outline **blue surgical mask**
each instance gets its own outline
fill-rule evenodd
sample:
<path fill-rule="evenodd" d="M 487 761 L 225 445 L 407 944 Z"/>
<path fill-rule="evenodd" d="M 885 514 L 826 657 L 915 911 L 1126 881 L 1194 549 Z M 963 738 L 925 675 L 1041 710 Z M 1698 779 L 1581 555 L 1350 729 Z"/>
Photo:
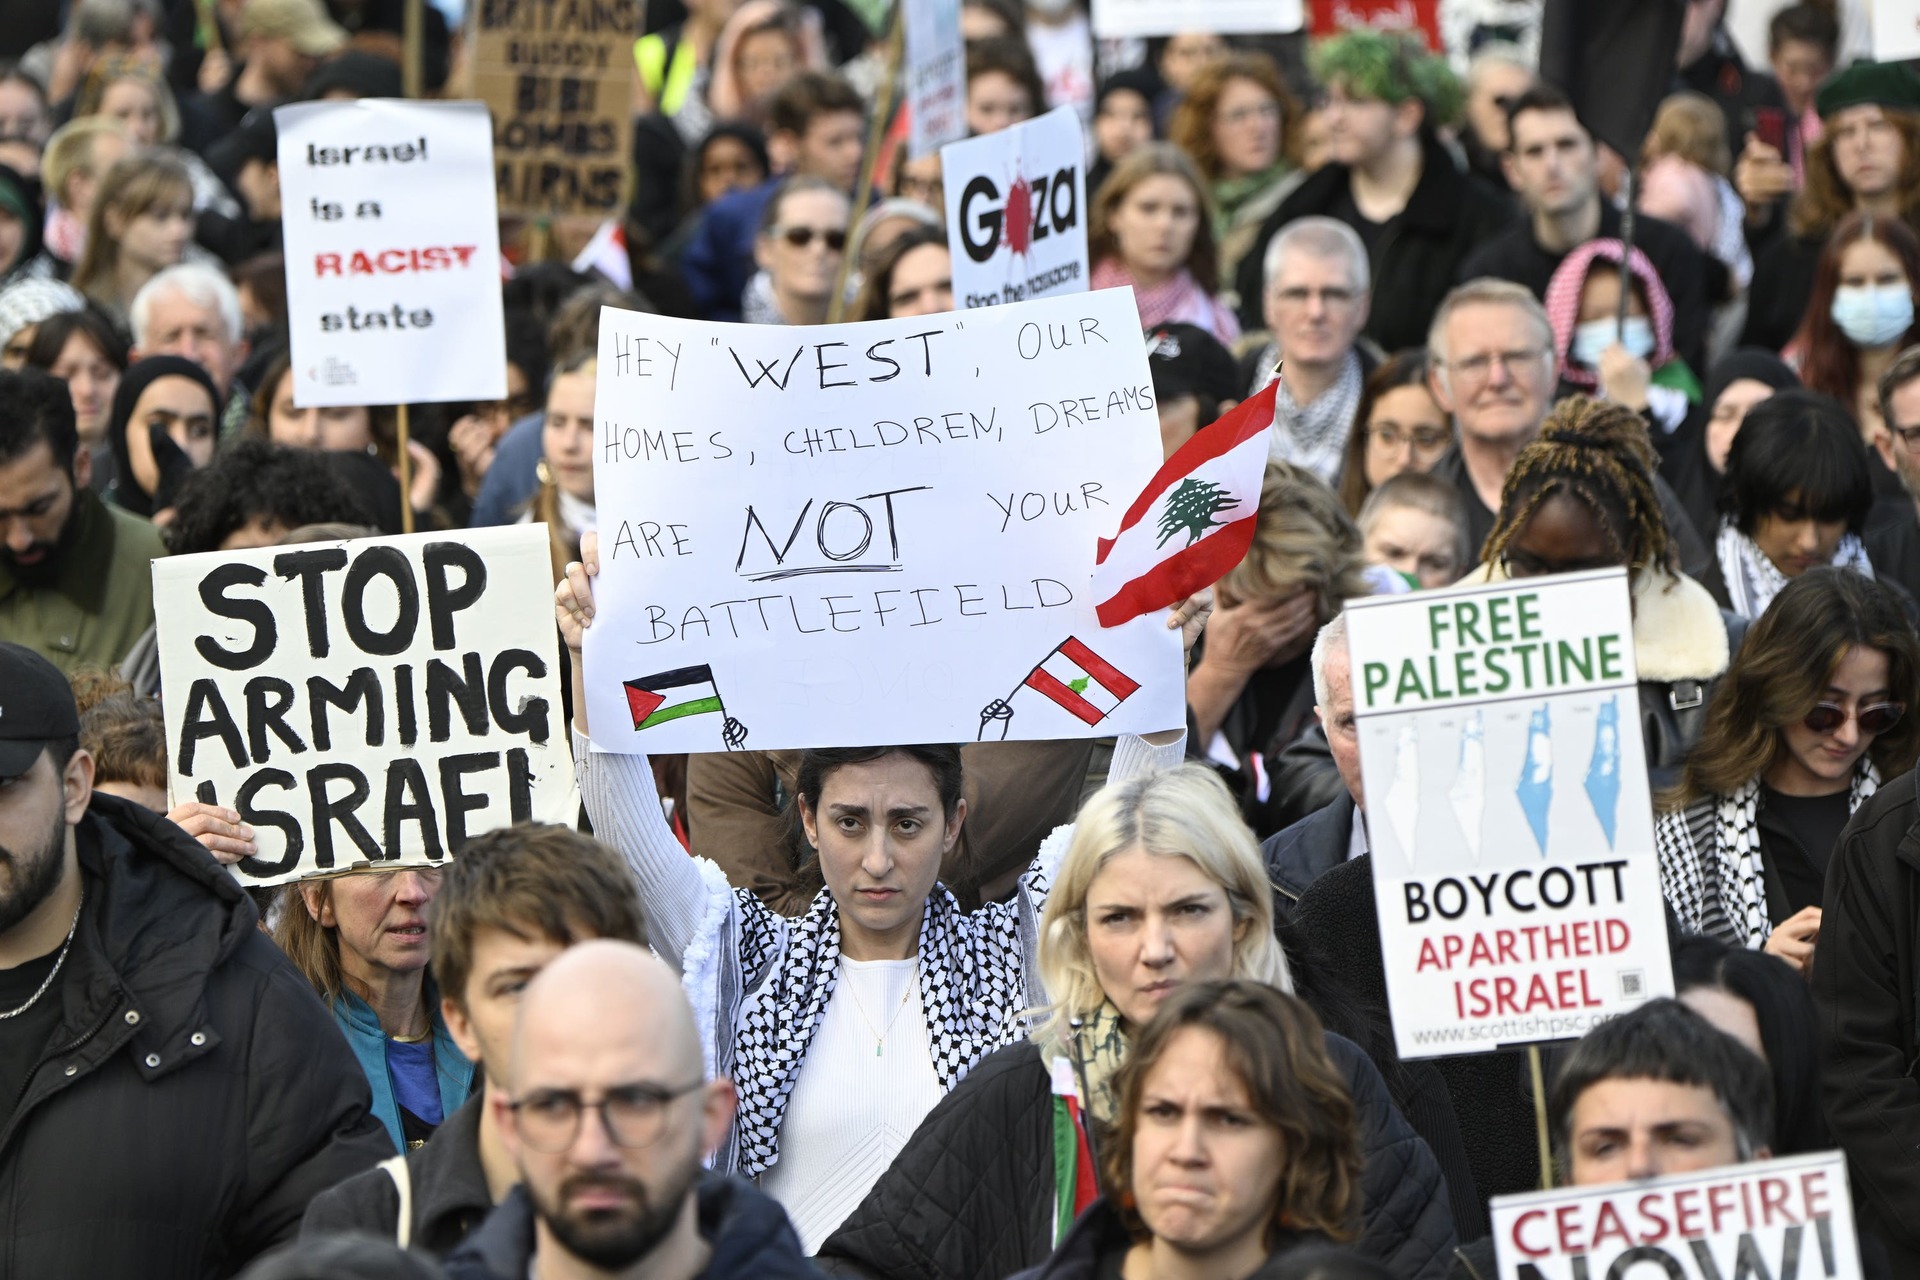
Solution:
<path fill-rule="evenodd" d="M 1601 355 L 1615 340 L 1618 332 L 1622 344 L 1631 355 L 1645 360 L 1654 350 L 1654 336 L 1650 322 L 1645 317 L 1628 317 L 1622 330 L 1612 318 L 1582 323 L 1575 326 L 1570 354 L 1574 362 L 1589 369 L 1598 370 Z"/>
<path fill-rule="evenodd" d="M 1914 302 L 1911 290 L 1906 284 L 1871 286 L 1842 286 L 1836 289 L 1830 309 L 1831 318 L 1854 344 L 1865 347 L 1882 347 L 1896 342 L 1913 326 Z"/>

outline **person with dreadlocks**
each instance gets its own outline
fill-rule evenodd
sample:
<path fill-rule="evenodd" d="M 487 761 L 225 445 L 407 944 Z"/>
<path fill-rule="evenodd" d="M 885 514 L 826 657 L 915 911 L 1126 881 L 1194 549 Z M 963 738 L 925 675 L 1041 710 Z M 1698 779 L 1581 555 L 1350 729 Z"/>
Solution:
<path fill-rule="evenodd" d="M 1482 582 L 1621 566 L 1629 568 L 1646 762 L 1656 787 L 1668 784 L 1701 730 L 1705 704 L 1715 682 L 1726 672 L 1744 624 L 1720 611 L 1708 589 L 1682 573 L 1654 481 L 1654 457 L 1643 418 L 1626 406 L 1574 394 L 1558 404 L 1537 438 L 1520 452 L 1505 482 L 1500 509 L 1482 553 L 1482 565 L 1465 580 Z"/>
<path fill-rule="evenodd" d="M 1850 816 L 1880 785 L 1911 769 L 1920 753 L 1920 723 L 1904 713 L 1920 696 L 1920 647 L 1897 596 L 1885 585 L 1847 569 L 1814 568 L 1788 582 L 1752 627 L 1734 663 L 1708 703 L 1704 730 L 1675 787 L 1661 797 L 1656 836 L 1664 895 L 1682 928 L 1774 954 L 1803 972 L 1811 962 L 1819 933 L 1828 863 Z"/>

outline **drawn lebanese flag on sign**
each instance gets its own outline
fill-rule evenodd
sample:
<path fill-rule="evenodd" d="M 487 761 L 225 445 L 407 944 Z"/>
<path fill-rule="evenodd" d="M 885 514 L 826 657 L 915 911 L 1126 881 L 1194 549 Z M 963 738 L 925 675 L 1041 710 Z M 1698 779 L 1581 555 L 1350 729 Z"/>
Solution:
<path fill-rule="evenodd" d="M 1217 421 L 1200 431 L 1167 460 L 1127 511 L 1114 538 L 1100 540 L 1093 579 L 1097 618 L 1103 627 L 1115 627 L 1143 615 L 1172 606 L 1217 581 L 1246 555 L 1253 539 L 1279 383 L 1277 379 Z"/>

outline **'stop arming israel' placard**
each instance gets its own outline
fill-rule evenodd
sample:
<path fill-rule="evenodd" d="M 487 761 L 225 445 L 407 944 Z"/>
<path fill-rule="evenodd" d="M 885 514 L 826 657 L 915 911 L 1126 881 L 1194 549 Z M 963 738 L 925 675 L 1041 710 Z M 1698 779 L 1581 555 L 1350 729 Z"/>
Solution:
<path fill-rule="evenodd" d="M 601 561 L 595 623 L 586 636 L 587 702 L 595 747 L 615 751 L 682 751 L 1087 736 L 1176 728 L 1184 719 L 1179 638 L 1158 615 L 1102 629 L 1090 588 L 1098 538 L 1109 535 L 1162 460 L 1152 384 L 1132 293 L 1117 289 L 965 313 L 812 328 L 717 325 L 608 309 L 600 328 L 594 472 Z"/>

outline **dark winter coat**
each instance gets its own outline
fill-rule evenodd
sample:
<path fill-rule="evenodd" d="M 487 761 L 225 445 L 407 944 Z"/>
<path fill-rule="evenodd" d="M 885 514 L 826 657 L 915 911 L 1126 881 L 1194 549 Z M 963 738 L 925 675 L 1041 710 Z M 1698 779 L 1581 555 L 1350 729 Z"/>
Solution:
<path fill-rule="evenodd" d="M 63 1020 L 0 1133 L 0 1275 L 19 1277 L 202 1277 L 231 1275 L 268 1247 L 292 1239 L 312 1196 L 393 1153 L 387 1135 L 372 1114 L 366 1080 L 313 989 L 257 927 L 256 909 L 229 874 L 177 826 L 131 803 L 96 794 L 75 835 L 85 892 L 81 921 L 57 988 Z"/>
<path fill-rule="evenodd" d="M 1913 772 L 1887 783 L 1855 812 L 1829 862 L 1820 935 L 1810 979 L 1822 1030 L 1822 1071 L 1827 1114 L 1835 1138 L 1845 1151 L 1862 1225 L 1876 1232 L 1885 1244 L 1896 1275 L 1920 1275 L 1920 1161 L 1914 1153 L 1920 1149 L 1920 1027 L 1920 788 Z"/>
<path fill-rule="evenodd" d="M 1443 144 L 1423 132 L 1421 176 L 1405 208 L 1386 223 L 1370 259 L 1373 304 L 1363 333 L 1385 352 L 1425 345 L 1428 324 L 1471 250 L 1516 217 L 1511 201 L 1468 173 Z M 1265 248 L 1275 234 L 1294 219 L 1311 215 L 1330 216 L 1349 193 L 1350 169 L 1331 162 L 1312 174 L 1265 220 L 1235 274 L 1241 325 L 1249 333 L 1264 326 L 1261 310 Z"/>
<path fill-rule="evenodd" d="M 1052 1255 L 1042 1263 L 1013 1276 L 1010 1280 L 1098 1280 L 1119 1274 L 1125 1258 L 1134 1243 L 1120 1215 L 1104 1197 L 1091 1204 L 1077 1220 Z M 1325 1236 L 1288 1234 L 1269 1256 L 1269 1261 L 1247 1279 L 1260 1280 L 1276 1272 L 1278 1262 L 1297 1250 L 1326 1244 Z"/>
<path fill-rule="evenodd" d="M 1316 953 L 1312 937 L 1291 922 L 1301 897 L 1319 877 L 1347 861 L 1357 809 L 1342 784 L 1339 799 L 1268 839 L 1261 846 L 1273 891 L 1276 914 L 1314 972 L 1340 972 L 1341 958 Z M 1402 1061 L 1394 1064 L 1388 1082 L 1397 1106 L 1433 1152 L 1447 1184 L 1456 1233 L 1462 1239 L 1474 1239 L 1491 1229 L 1486 1206 L 1475 1185 L 1459 1120 L 1446 1081 L 1429 1061 Z M 1383 1023 L 1387 1015 L 1383 999 L 1372 1005 Z M 1376 1060 L 1391 1049 L 1390 1032 L 1386 1047 L 1375 1052 Z M 1367 1001 L 1347 984 L 1350 999 Z"/>
<path fill-rule="evenodd" d="M 802 1253 L 797 1235 L 779 1204 L 743 1180 L 708 1172 L 701 1175 L 695 1193 L 698 1199 L 698 1230 L 711 1249 L 708 1264 L 695 1280 L 815 1280 L 818 1274 Z M 469 1238 L 446 1259 L 445 1280 L 525 1280 L 534 1251 L 536 1229 L 532 1203 L 524 1186 L 516 1187 Z"/>
<path fill-rule="evenodd" d="M 1042 1263 L 1053 1249 L 1055 1186 L 1051 1079 L 1038 1047 L 1029 1042 L 1008 1047 L 985 1059 L 933 1110 L 860 1206 L 823 1246 L 817 1259 L 829 1273 L 901 1280 L 964 1280 L 1005 1275 Z M 1354 1043 L 1329 1034 L 1327 1047 L 1353 1096 L 1362 1131 L 1365 1225 L 1357 1249 L 1409 1280 L 1438 1280 L 1445 1272 L 1455 1239 L 1445 1185 L 1431 1151 L 1395 1109 L 1380 1074 Z"/>
<path fill-rule="evenodd" d="M 479 1147 L 479 1129 L 485 1091 L 478 1091 L 447 1119 L 424 1145 L 409 1152 L 406 1158 L 411 1190 L 410 1247 L 444 1258 L 478 1227 L 494 1207 L 486 1182 Z M 373 1168 L 322 1193 L 312 1201 L 301 1224 L 302 1237 L 350 1232 L 396 1240 L 399 1222 L 399 1192 L 392 1175 L 384 1168 Z"/>

